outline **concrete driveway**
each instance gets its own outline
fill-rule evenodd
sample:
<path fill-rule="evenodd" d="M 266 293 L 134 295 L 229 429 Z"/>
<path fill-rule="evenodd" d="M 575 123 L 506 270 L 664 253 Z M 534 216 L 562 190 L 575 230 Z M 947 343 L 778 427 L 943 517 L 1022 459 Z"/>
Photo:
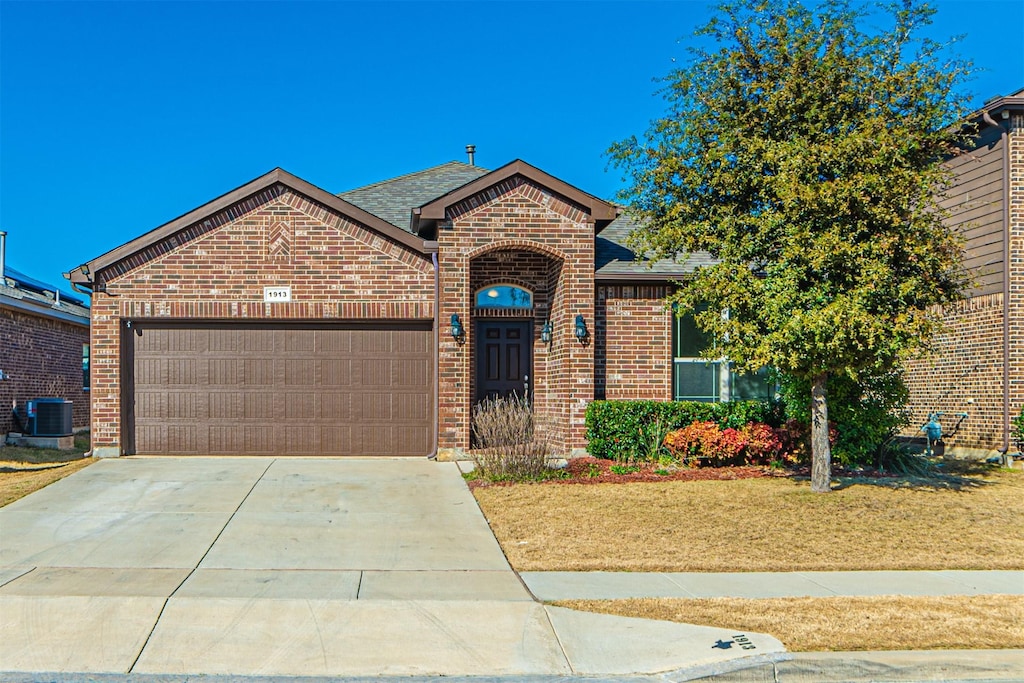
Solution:
<path fill-rule="evenodd" d="M 508 564 L 454 464 L 415 459 L 213 458 L 107 459 L 0 510 L 0 672 L 334 676 L 394 675 L 505 676 L 628 675 L 736 668 L 746 657 L 774 657 L 784 649 L 770 636 L 575 612 L 542 605 L 526 590 Z M 740 635 L 749 637 L 750 650 L 721 646 Z"/>

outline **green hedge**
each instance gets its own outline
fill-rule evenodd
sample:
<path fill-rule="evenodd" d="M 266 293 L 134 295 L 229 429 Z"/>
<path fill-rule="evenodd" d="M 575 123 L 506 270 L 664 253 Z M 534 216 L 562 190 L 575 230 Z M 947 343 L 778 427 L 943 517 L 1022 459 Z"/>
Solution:
<path fill-rule="evenodd" d="M 775 427 L 781 426 L 782 412 L 778 404 L 764 401 L 741 401 L 722 403 L 613 400 L 615 401 L 594 401 L 588 405 L 586 413 L 586 433 L 589 453 L 595 457 L 621 461 L 633 459 L 647 459 L 652 451 L 651 443 L 658 443 L 668 431 L 684 427 L 696 421 L 714 421 L 721 427 L 739 428 L 749 422 L 763 422 Z"/>

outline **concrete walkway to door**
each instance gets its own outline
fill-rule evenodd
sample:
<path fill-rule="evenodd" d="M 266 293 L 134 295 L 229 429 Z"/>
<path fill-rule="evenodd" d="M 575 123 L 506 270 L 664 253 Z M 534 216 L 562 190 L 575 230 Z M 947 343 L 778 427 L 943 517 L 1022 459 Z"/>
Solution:
<path fill-rule="evenodd" d="M 100 462 L 0 510 L 0 672 L 269 676 L 445 675 L 450 676 L 615 676 L 669 672 L 676 678 L 732 669 L 781 656 L 782 644 L 766 635 L 577 612 L 538 604 L 510 568 L 454 464 L 415 459 L 245 458 L 167 458 L 117 458 Z"/>

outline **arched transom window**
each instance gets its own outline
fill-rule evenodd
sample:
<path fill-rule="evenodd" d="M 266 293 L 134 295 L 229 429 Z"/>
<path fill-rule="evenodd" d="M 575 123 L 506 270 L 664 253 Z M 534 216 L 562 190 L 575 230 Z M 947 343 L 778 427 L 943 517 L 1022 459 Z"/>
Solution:
<path fill-rule="evenodd" d="M 477 291 L 475 298 L 475 306 L 479 308 L 515 308 L 522 309 L 533 307 L 533 297 L 531 292 L 519 286 L 510 284 L 496 284 L 482 288 Z"/>

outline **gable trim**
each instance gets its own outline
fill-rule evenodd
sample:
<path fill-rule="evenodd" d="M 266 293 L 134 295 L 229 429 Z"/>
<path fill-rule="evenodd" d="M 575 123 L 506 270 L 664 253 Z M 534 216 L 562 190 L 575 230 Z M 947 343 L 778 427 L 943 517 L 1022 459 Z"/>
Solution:
<path fill-rule="evenodd" d="M 572 201 L 585 209 L 593 221 L 611 221 L 618 215 L 618 208 L 612 204 L 599 199 L 521 160 L 517 159 L 502 167 L 432 201 L 418 208 L 413 209 L 414 221 L 425 220 L 444 220 L 448 208 L 505 180 L 519 175 Z"/>
<path fill-rule="evenodd" d="M 97 275 L 104 269 L 132 257 L 188 228 L 270 189 L 272 194 L 277 186 L 283 186 L 369 228 L 391 240 L 423 254 L 428 253 L 427 244 L 424 240 L 401 229 L 318 187 L 279 168 L 275 169 L 131 241 L 77 267 L 68 274 L 71 284 L 91 288 Z"/>

